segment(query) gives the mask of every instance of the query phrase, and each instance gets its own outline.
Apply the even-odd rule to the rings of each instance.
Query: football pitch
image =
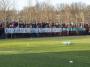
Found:
[[[0,39],[0,67],[90,67],[90,36],[68,36],[66,37],[55,37],[39,38],[28,38],[12,39]],[[70,45],[67,45],[63,42],[67,42],[68,40],[70,43]]]

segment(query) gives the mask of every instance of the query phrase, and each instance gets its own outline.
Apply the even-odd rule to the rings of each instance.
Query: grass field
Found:
[[[90,36],[73,36],[69,37],[57,37],[41,38],[27,38],[25,39],[26,38],[20,39],[1,39],[0,42],[0,67],[90,67]],[[69,46],[66,46],[62,43],[65,41],[69,41],[73,44]],[[70,61],[73,61],[73,63],[68,62]]]

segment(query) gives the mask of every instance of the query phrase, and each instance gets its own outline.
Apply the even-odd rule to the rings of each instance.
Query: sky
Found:
[[[16,9],[19,10],[23,9],[23,7],[27,6],[27,5],[29,2],[31,6],[33,6],[37,3],[35,2],[40,2],[40,3],[44,1],[46,2],[50,1],[49,2],[54,5],[61,3],[64,3],[69,4],[73,2],[80,2],[88,4],[90,4],[90,0],[15,0],[16,5]]]

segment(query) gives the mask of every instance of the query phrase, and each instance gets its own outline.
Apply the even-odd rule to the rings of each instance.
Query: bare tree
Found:
[[[26,7],[21,11],[20,12],[18,15],[20,16],[21,14],[21,17],[24,21],[29,22],[34,21],[41,22],[45,21],[43,22],[60,22],[58,23],[63,22],[85,22],[85,21],[90,19],[88,19],[90,16],[89,17],[90,13],[89,7],[90,9],[90,7],[85,5],[85,4],[80,2],[78,3],[72,3],[71,5],[67,4],[57,4],[57,7],[53,7],[53,6],[46,2],[40,3],[36,1],[36,5],[34,6],[30,6],[30,5],[27,7]]]
[[[12,11],[13,5],[15,5],[13,1],[7,0],[0,0],[0,11],[2,12],[1,15],[2,13],[2,18],[5,23],[4,27],[5,25],[5,28],[7,23],[10,19],[10,16],[12,12],[11,9]]]

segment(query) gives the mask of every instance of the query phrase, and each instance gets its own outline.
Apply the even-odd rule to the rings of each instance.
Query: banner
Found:
[[[85,31],[85,28],[5,28],[5,33],[10,33],[8,34],[13,33],[54,33],[66,31]]]
[[[30,32],[28,33],[39,33],[39,29],[37,28],[30,28],[28,29],[32,31]]]
[[[39,32],[37,33],[50,33],[52,28],[39,28]]]
[[[52,31],[50,32],[62,32],[63,29],[61,28],[52,28]]]

